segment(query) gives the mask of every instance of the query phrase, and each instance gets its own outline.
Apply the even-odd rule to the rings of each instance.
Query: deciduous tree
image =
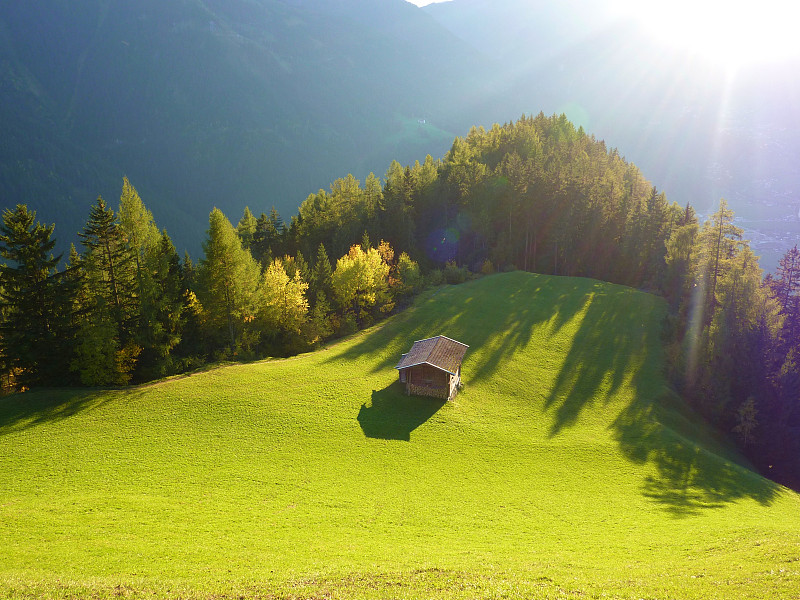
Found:
[[[203,244],[205,256],[200,263],[198,293],[206,314],[206,320],[212,340],[227,339],[227,345],[234,354],[240,348],[249,349],[254,343],[250,324],[254,319],[258,302],[260,271],[258,264],[243,247],[235,229],[221,211],[216,208],[210,213],[207,239]]]

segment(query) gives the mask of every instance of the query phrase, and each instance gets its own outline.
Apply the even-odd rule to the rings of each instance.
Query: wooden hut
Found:
[[[427,339],[415,341],[409,352],[403,355],[395,368],[399,370],[399,380],[404,383],[408,394],[430,396],[447,400],[451,400],[455,395],[461,380],[461,362],[469,346],[441,335]]]

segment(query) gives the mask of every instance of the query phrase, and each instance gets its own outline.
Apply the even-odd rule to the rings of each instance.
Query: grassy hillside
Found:
[[[800,497],[750,472],[685,409],[664,382],[660,335],[664,304],[654,296],[597,281],[512,273],[428,292],[412,309],[378,327],[328,349],[290,360],[230,366],[133,389],[114,391],[47,391],[0,399],[0,596],[6,598],[138,597],[203,598],[579,598],[796,598],[800,584]],[[471,345],[463,367],[466,389],[451,403],[404,396],[392,366],[413,341],[440,332]]]

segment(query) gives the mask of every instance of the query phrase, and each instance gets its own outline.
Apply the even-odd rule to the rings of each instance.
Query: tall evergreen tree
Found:
[[[318,248],[314,265],[309,277],[309,296],[316,303],[317,294],[322,293],[327,297],[331,297],[331,278],[333,269],[325,247],[321,242]]]
[[[35,385],[63,383],[67,380],[69,352],[71,300],[68,296],[68,290],[56,268],[61,256],[54,257],[51,253],[55,245],[53,236],[54,225],[47,226],[35,221],[36,214],[24,205],[17,205],[13,210],[5,209],[0,227],[0,255],[7,263],[0,265],[0,297],[4,318],[0,327],[0,351],[13,371],[17,387],[29,387]]]
[[[720,280],[730,267],[731,263],[741,245],[743,230],[734,225],[734,212],[729,208],[725,200],[721,199],[717,210],[704,225],[700,235],[701,255],[701,267],[706,298],[706,322],[710,322],[713,317],[713,312],[720,304],[717,294],[717,287]]]
[[[182,271],[179,257],[167,233],[163,230],[157,247],[149,251],[145,259],[149,283],[142,297],[141,308],[141,328],[140,341],[143,349],[138,366],[143,380],[169,375],[174,372],[174,360],[171,354],[173,350],[181,340],[185,306],[185,291],[182,279]]]
[[[140,308],[140,281],[137,275],[136,254],[129,244],[125,232],[101,196],[91,208],[87,225],[79,235],[86,249],[80,261],[81,281],[78,330],[74,356],[70,368],[79,374],[82,384],[94,386],[129,383],[142,347],[138,345]],[[132,201],[133,213],[139,213],[135,194],[131,193],[128,197]]]
[[[145,206],[134,186],[124,177],[119,209],[118,214],[120,228],[131,252],[136,266],[140,295],[143,287],[147,284],[143,277],[143,264],[145,255],[159,244],[160,235],[152,214]]]
[[[257,227],[257,220],[249,208],[246,206],[242,217],[238,223],[237,228],[237,233],[241,241],[243,248],[250,249]]]
[[[800,251],[796,244],[781,259],[775,275],[770,284],[771,290],[781,307],[781,313],[784,317],[781,338],[784,353],[794,346],[800,356]]]
[[[138,319],[138,285],[134,255],[127,243],[124,231],[115,218],[114,212],[105,203],[101,196],[91,208],[89,219],[83,231],[78,234],[86,249],[84,260],[84,267],[91,290],[107,308],[108,315],[112,320],[122,345],[133,339]]]
[[[259,217],[256,221],[255,226],[249,248],[254,258],[261,263],[262,267],[266,267],[272,262],[272,258],[283,253],[285,248],[285,230],[283,222],[275,208],[273,206],[269,216],[263,213]]]
[[[697,266],[696,240],[699,231],[699,227],[695,212],[689,204],[675,225],[666,243],[666,253],[665,257],[666,271],[663,279],[662,290],[669,301],[676,307],[680,305],[688,306],[688,296],[694,282]]]

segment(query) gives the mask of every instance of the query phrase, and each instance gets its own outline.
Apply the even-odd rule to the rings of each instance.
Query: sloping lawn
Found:
[[[377,327],[324,350],[287,360],[229,366],[127,390],[46,390],[0,399],[0,598],[800,598],[800,496],[755,475],[737,453],[716,438],[676,397],[664,380],[660,335],[665,306],[659,298],[627,288],[590,280],[511,273],[426,292],[411,309]],[[470,345],[463,367],[464,390],[451,403],[405,396],[393,366],[415,340],[442,333]]]

